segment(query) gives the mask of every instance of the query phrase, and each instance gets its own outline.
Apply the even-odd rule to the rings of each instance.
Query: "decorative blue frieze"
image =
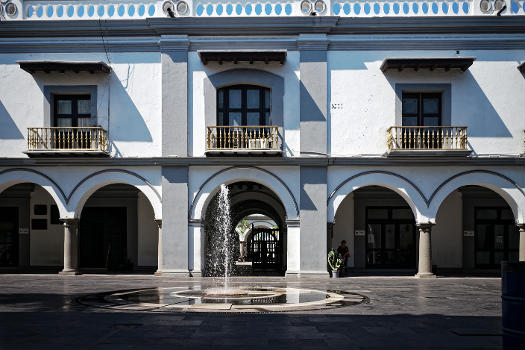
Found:
[[[493,15],[497,13],[501,15],[523,15],[525,11],[525,0],[221,0],[106,0],[82,0],[4,0],[0,5],[0,15],[2,20],[52,20],[135,19],[155,17],[230,17],[295,16],[332,16],[351,17],[448,16]]]

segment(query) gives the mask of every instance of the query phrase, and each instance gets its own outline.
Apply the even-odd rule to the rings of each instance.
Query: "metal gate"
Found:
[[[273,269],[278,270],[281,266],[281,239],[279,229],[253,228],[248,247],[249,251],[248,252],[252,262],[252,267],[255,269]]]

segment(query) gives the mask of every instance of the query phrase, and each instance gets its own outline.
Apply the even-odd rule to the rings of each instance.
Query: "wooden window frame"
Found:
[[[234,112],[241,113],[241,126],[266,126],[266,112],[270,117],[271,113],[271,100],[269,106],[266,106],[265,94],[267,93],[271,99],[271,92],[269,88],[256,85],[242,84],[238,85],[232,85],[217,89],[217,104],[216,108],[217,112],[217,125],[222,126],[235,126],[233,125],[229,125],[229,113]],[[259,108],[247,108],[247,90],[259,90],[259,102],[260,100]],[[229,108],[229,90],[241,90],[241,108]],[[248,113],[252,113],[257,111],[259,114],[259,125],[247,125],[247,117]],[[223,105],[220,109],[220,94],[222,91],[224,95]],[[218,117],[221,112],[222,114],[222,120]],[[268,124],[271,124],[269,118],[268,119]]]

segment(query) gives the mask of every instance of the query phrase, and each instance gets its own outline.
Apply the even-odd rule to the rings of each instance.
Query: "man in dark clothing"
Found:
[[[343,276],[346,271],[347,261],[349,257],[350,256],[348,246],[347,248],[346,241],[342,240],[340,245],[337,249],[337,253],[340,255],[343,260],[343,264],[340,268],[340,276]]]

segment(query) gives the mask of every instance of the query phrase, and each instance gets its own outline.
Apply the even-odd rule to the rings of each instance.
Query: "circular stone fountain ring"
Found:
[[[368,302],[368,298],[360,294],[346,291],[322,290],[285,287],[266,287],[238,286],[225,290],[221,288],[202,289],[196,288],[172,287],[168,288],[164,287],[104,293],[82,297],[78,301],[84,305],[114,309],[119,310],[165,312],[173,311],[194,312],[279,312],[324,309],[355,305]]]

